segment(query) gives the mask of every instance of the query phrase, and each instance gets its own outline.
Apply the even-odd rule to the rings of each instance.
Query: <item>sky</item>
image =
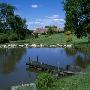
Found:
[[[27,23],[29,29],[34,30],[34,29],[44,27],[48,25],[55,25],[62,28],[64,27],[65,19],[65,13],[63,9],[63,6],[62,1],[64,0],[0,0],[0,2],[2,2],[10,4],[16,7],[17,8],[15,12],[17,14],[21,16],[21,17],[26,19]]]

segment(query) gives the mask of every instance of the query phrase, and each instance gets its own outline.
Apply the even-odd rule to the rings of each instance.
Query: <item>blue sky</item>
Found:
[[[35,29],[41,27],[43,27],[47,25],[55,25],[59,27],[64,27],[65,19],[64,21],[65,17],[65,13],[63,9],[63,6],[62,1],[64,0],[0,0],[0,2],[5,2],[13,5],[16,6],[17,10],[15,11],[16,13],[17,14],[21,16],[21,17],[26,19],[27,20],[27,24],[29,29]]]

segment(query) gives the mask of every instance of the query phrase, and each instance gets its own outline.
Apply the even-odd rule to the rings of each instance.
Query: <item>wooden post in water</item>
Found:
[[[71,65],[66,65],[66,70],[68,71],[70,66]]]
[[[38,61],[38,55],[37,57],[37,63]]]
[[[29,63],[30,61],[30,56],[29,58]]]

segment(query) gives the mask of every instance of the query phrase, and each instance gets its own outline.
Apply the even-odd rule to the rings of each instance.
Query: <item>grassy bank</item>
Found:
[[[55,81],[54,82],[51,87],[50,87],[47,89],[43,89],[44,90],[90,90],[90,65],[86,68],[88,69],[86,69],[77,75],[70,76],[64,77],[60,79],[58,79]],[[42,89],[41,89],[41,90],[42,90]]]
[[[86,70],[84,70],[84,72],[77,75],[65,77],[62,78],[54,81],[53,86],[52,84],[51,88],[45,89],[47,88],[43,88],[43,90],[90,90],[90,64]],[[22,90],[36,90],[37,89],[31,89],[31,87],[29,86],[27,87],[22,87],[21,86]],[[18,88],[18,90],[21,90],[21,89]],[[40,90],[42,90],[41,88]]]
[[[84,70],[83,73],[82,73],[78,75],[73,76],[64,78],[57,80],[57,82],[55,82],[55,86],[56,85],[54,88],[50,88],[50,90],[86,90],[90,90],[90,64],[87,68],[87,69]],[[55,88],[56,88],[57,89],[55,89]]]
[[[66,41],[66,37],[64,33],[60,33],[58,34],[54,34],[49,36],[43,35],[41,35],[37,38],[35,38],[29,37],[24,40],[20,40],[15,42],[10,42],[13,43],[23,43],[36,44],[45,44],[49,45],[56,44],[66,44],[67,42]],[[72,38],[72,42],[69,43],[75,43],[88,42],[88,41],[87,37],[82,37],[84,38],[79,39],[75,36],[73,34]]]
[[[74,76],[72,76],[67,78],[63,78],[56,81],[58,82],[55,82],[55,87],[48,89],[51,90],[90,90],[90,74],[82,74]]]

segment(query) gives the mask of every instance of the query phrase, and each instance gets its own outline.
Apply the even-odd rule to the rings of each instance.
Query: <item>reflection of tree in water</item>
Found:
[[[65,48],[66,54],[70,56],[72,56],[76,54],[77,52],[78,51],[73,48]]]
[[[10,49],[0,49],[0,58],[1,56],[0,60],[1,58],[0,64],[1,70],[0,71],[5,74],[6,73],[10,73],[15,70],[15,66],[17,63],[17,61],[18,63],[21,57],[22,57],[25,52],[25,49],[23,48],[14,48]]]
[[[88,60],[83,60],[86,58],[83,58],[79,55],[78,54],[76,61],[75,60],[76,65],[80,66],[82,68],[86,68],[88,64]]]

